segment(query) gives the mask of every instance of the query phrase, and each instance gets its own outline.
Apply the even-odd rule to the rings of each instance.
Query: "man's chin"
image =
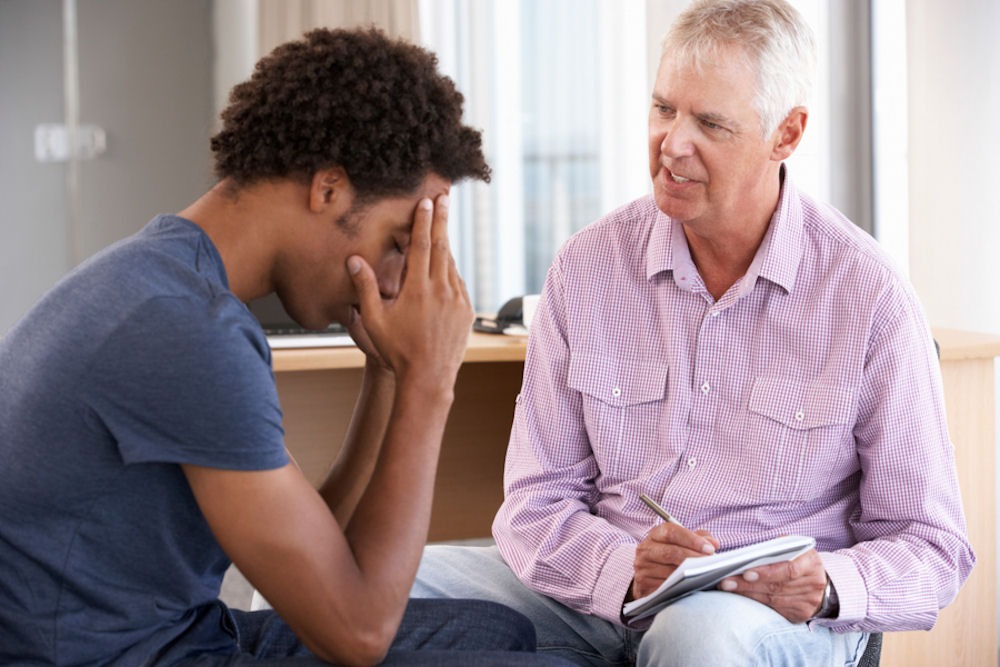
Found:
[[[672,219],[683,223],[684,222],[695,217],[693,208],[689,202],[686,202],[661,192],[655,192],[654,198],[657,208],[666,215]]]

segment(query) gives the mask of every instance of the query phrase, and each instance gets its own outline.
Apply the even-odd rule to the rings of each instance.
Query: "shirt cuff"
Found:
[[[837,593],[839,605],[839,613],[835,618],[816,619],[810,622],[826,626],[854,624],[864,619],[867,615],[867,589],[853,559],[843,553],[829,552],[820,553],[827,574]]]
[[[605,563],[597,579],[592,598],[592,605],[593,614],[618,625],[622,625],[621,613],[624,599],[634,577],[634,567],[637,544],[623,544],[615,549]]]

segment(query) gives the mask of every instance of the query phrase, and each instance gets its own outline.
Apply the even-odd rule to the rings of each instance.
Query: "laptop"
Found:
[[[294,321],[286,312],[276,294],[273,293],[265,297],[251,301],[247,305],[251,312],[257,318],[265,332],[268,341],[272,349],[286,349],[353,346],[354,342],[342,324],[334,323],[322,330],[307,330]]]

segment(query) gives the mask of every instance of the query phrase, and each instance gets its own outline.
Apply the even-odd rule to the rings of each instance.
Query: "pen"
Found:
[[[659,516],[666,521],[684,528],[683,524],[676,519],[656,502],[646,494],[641,494],[640,499]]]

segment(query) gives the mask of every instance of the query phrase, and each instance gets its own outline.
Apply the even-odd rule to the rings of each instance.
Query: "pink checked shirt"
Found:
[[[681,226],[660,212],[650,196],[624,206],[570,238],[552,264],[532,326],[522,390],[518,397],[505,470],[505,500],[492,529],[505,560],[528,586],[579,611],[620,623],[621,604],[632,579],[636,544],[660,520],[638,498],[645,491],[689,527],[710,530],[727,549],[789,533],[813,536],[841,601],[839,618],[819,622],[837,629],[902,630],[931,628],[940,609],[954,598],[976,560],[968,543],[943,405],[939,367],[928,325],[916,297],[873,240],[838,213],[798,192],[786,176],[772,224],[747,274],[716,302],[706,290],[691,259]]]

